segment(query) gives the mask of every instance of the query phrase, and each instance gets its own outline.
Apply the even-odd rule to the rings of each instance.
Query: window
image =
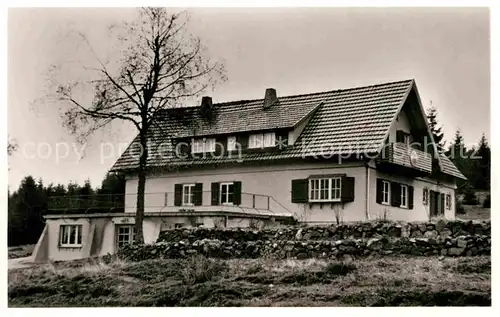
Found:
[[[204,138],[202,139],[192,139],[192,153],[214,152],[215,152],[215,138]]]
[[[400,207],[404,208],[408,208],[408,189],[407,185],[400,185],[401,187],[401,202]]]
[[[263,146],[263,134],[251,134],[249,138],[249,148],[262,148]]]
[[[195,184],[185,184],[183,185],[182,198],[183,196],[182,203],[183,205],[187,205],[188,206],[193,205],[194,190]]]
[[[405,133],[403,139],[404,143],[407,145],[411,144],[410,143],[410,135]]]
[[[275,140],[275,133],[273,132],[269,132],[271,133],[265,133],[264,136],[264,147],[274,147],[276,143]]]
[[[216,145],[215,138],[209,138],[205,140],[204,152],[215,152],[215,147]]]
[[[168,204],[168,193],[165,193],[164,196],[164,206],[167,206]]]
[[[428,204],[429,200],[429,190],[426,188],[424,188],[423,191],[423,204],[426,205]]]
[[[203,151],[203,139],[193,139],[192,142],[192,153],[202,153]]]
[[[80,247],[82,244],[82,225],[61,225],[60,228],[60,246],[65,247]]]
[[[314,201],[318,202],[325,201],[340,201],[341,197],[341,177],[336,177],[334,178],[313,178],[309,180],[309,201]]]
[[[382,193],[382,203],[385,204],[390,204],[390,182],[386,181],[383,181],[382,184],[383,184]]]
[[[274,147],[276,144],[276,139],[275,132],[268,132],[270,133],[251,134],[249,138],[249,148],[257,148]]]
[[[235,151],[236,149],[236,137],[234,136],[229,136],[227,139],[227,150],[230,151]]]
[[[447,210],[451,210],[451,195],[447,194],[446,196],[445,205]]]
[[[234,188],[234,183],[221,183],[220,191],[221,195],[220,200],[222,204],[233,204]]]
[[[135,226],[133,225],[121,225],[117,226],[117,243],[118,247],[122,247],[124,245],[129,244],[133,244],[135,241],[135,236],[136,238],[135,231]]]

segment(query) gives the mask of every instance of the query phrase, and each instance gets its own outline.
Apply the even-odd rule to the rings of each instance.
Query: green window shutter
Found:
[[[439,194],[440,198],[440,210],[439,214],[444,215],[445,207],[445,195],[441,193]]]
[[[219,205],[220,187],[220,183],[216,182],[215,182],[211,184],[211,204],[214,205]]]
[[[354,177],[349,177],[343,176],[341,179],[341,201],[344,202],[353,202],[354,200],[354,196],[355,186],[354,188],[355,181]]]
[[[409,209],[413,209],[414,192],[414,190],[413,186],[408,186],[408,207]]]
[[[401,203],[401,187],[399,183],[395,182],[391,182],[391,206],[393,206],[400,207]]]
[[[201,206],[202,204],[202,203],[203,183],[196,183],[194,187],[194,191],[193,193],[194,195],[193,200],[193,204],[196,206]]]
[[[236,205],[240,205],[241,203],[241,193],[242,185],[240,181],[235,181],[233,184],[233,204]]]
[[[175,184],[174,202],[174,205],[177,206],[181,206],[182,204],[182,184]]]
[[[379,178],[377,178],[376,183],[376,202],[380,204],[382,203],[383,199],[383,180]]]
[[[296,180],[292,180],[292,193],[291,197],[292,203],[307,203],[308,201],[308,179],[294,179]]]
[[[405,132],[401,130],[397,130],[396,133],[396,142],[400,143],[404,143],[404,138]]]

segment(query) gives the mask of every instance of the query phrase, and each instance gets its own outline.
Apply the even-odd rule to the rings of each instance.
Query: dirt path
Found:
[[[21,268],[25,268],[30,267],[35,265],[32,261],[31,257],[22,257],[24,258],[9,259],[8,262],[8,268],[9,270]]]

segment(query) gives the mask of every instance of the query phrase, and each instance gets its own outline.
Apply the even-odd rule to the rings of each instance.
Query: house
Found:
[[[267,89],[263,99],[213,104],[211,98],[203,97],[200,106],[170,109],[153,121],[148,136],[148,152],[144,228],[146,243],[154,242],[162,229],[189,226],[249,227],[278,225],[293,220],[307,224],[322,224],[383,219],[409,221],[424,221],[438,217],[455,219],[455,179],[464,177],[449,159],[437,153],[414,79],[369,86],[282,97],[278,97],[275,89]],[[47,223],[35,253],[36,259],[69,259],[115,252],[121,244],[133,242],[138,179],[136,175],[140,150],[135,139],[111,169],[127,174],[123,213],[112,213],[47,216]]]

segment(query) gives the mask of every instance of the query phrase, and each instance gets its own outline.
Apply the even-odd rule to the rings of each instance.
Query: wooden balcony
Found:
[[[384,149],[381,152],[381,154],[377,161],[378,165],[383,169],[395,169],[419,175],[426,175],[431,174],[433,161],[431,153],[427,153],[417,149],[412,148],[406,144],[402,143],[390,143],[385,145]]]

